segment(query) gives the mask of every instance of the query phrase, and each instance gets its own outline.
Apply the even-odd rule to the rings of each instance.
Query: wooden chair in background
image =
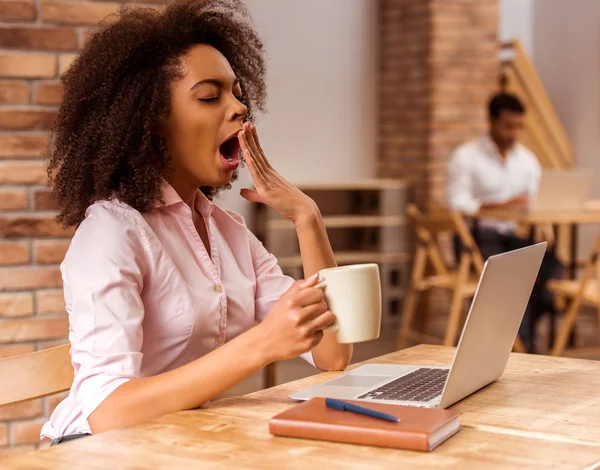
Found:
[[[559,303],[567,305],[565,312],[564,321],[560,328],[551,352],[555,356],[564,355],[571,334],[574,328],[576,319],[581,307],[585,306],[596,307],[598,326],[600,330],[600,296],[598,292],[598,284],[600,277],[600,234],[597,239],[591,255],[585,264],[582,275],[579,279],[573,280],[566,279],[550,281],[548,287],[556,296]],[[600,348],[574,348],[567,351],[568,356],[600,356]]]
[[[399,348],[407,347],[409,340],[434,343],[439,343],[440,339],[412,329],[419,298],[422,293],[436,288],[448,291],[452,298],[446,329],[442,343],[447,346],[456,345],[465,300],[470,300],[475,293],[484,264],[484,260],[462,215],[458,212],[436,209],[424,215],[415,205],[409,205],[407,210],[416,238],[416,247],[409,290],[406,300],[399,332]],[[450,235],[451,241],[455,234],[463,246],[455,267],[449,265],[445,260],[438,240],[444,234]],[[518,337],[514,348],[520,352],[526,351],[523,344]]]
[[[0,376],[2,380],[0,386],[0,406],[14,404],[47,396],[69,390],[73,381],[73,370],[69,353],[71,345],[67,344],[23,355],[5,358],[0,360]]]

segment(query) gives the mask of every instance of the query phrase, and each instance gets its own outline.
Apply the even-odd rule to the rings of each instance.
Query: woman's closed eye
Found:
[[[220,96],[211,96],[213,97],[199,98],[198,97],[198,101],[205,102],[205,103],[218,102],[220,98]],[[242,98],[242,96],[240,95],[234,95],[237,100],[241,102]]]

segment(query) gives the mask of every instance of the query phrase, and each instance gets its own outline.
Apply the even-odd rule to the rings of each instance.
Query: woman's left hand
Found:
[[[244,123],[243,130],[239,133],[238,139],[256,189],[241,189],[241,196],[252,202],[264,203],[292,222],[296,223],[304,217],[315,215],[317,208],[313,200],[287,181],[277,172],[272,167],[262,149],[259,142],[256,127],[250,123]]]

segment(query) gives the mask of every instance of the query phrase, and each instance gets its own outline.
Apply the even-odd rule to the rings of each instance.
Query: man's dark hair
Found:
[[[496,119],[500,116],[501,112],[505,110],[520,114],[525,113],[525,108],[521,101],[514,95],[507,93],[500,93],[493,96],[489,102],[488,109],[490,119]]]

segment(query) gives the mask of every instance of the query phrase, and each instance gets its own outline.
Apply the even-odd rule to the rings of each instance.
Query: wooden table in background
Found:
[[[600,467],[600,362],[532,355],[512,354],[506,371],[501,379],[454,406],[460,413],[463,430],[431,453],[426,453],[316,441],[272,437],[268,431],[268,419],[293,405],[286,395],[307,386],[333,377],[338,373],[325,373],[241,397],[218,400],[203,409],[172,414],[129,429],[113,431],[62,444],[52,448],[13,457],[0,462],[1,469],[140,469],[295,469],[320,468],[349,470],[368,468],[434,468],[457,469],[534,468],[591,469]],[[368,362],[434,365],[450,364],[455,349],[439,346],[419,346],[380,357]]]
[[[578,226],[586,224],[600,224],[600,199],[594,199],[586,202],[585,209],[578,211],[547,211],[531,212],[509,209],[494,209],[484,210],[477,214],[476,219],[485,218],[508,221],[514,222],[518,224],[532,227],[535,226],[550,225],[554,228],[555,240],[553,247],[555,251],[558,244],[559,232],[559,226],[570,226],[570,247],[567,266],[571,278],[575,278],[575,273],[577,266],[577,250]]]

